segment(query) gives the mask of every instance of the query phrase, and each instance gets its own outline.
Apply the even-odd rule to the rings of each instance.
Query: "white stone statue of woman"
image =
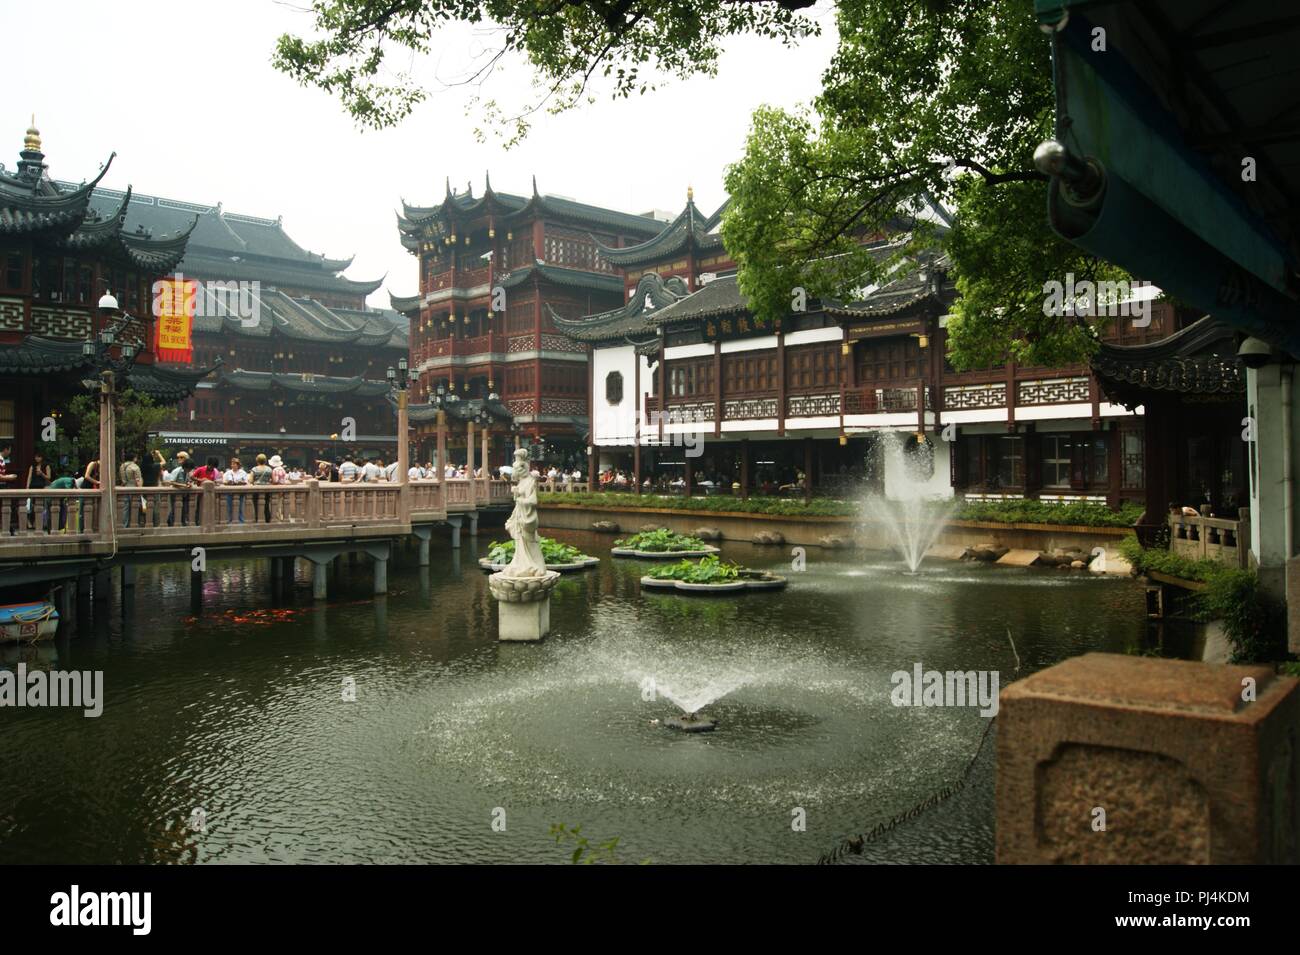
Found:
[[[505,526],[515,544],[514,555],[510,563],[500,574],[509,578],[526,578],[547,577],[547,571],[538,536],[538,501],[537,480],[531,473],[528,450],[520,448],[515,451],[512,477],[517,481],[511,491],[515,501],[514,509]]]

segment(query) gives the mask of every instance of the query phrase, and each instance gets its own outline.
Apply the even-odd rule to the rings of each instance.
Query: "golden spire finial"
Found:
[[[31,124],[27,130],[24,142],[24,151],[35,151],[39,152],[41,149],[41,141],[40,134],[35,125],[35,120],[34,115],[32,113]]]
[[[693,201],[693,186],[688,186],[687,194],[688,198],[688,201]]]

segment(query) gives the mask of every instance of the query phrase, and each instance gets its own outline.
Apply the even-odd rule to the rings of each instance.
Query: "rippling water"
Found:
[[[792,574],[787,591],[701,599],[640,592],[645,562],[609,559],[607,538],[571,532],[559,536],[604,559],[595,571],[564,577],[552,598],[552,635],[541,645],[497,644],[493,601],[475,559],[485,553],[491,530],[457,554],[435,539],[432,568],[421,574],[412,551],[399,551],[390,569],[390,596],[372,600],[370,566],[342,561],[326,604],[313,604],[306,565],[289,600],[273,602],[266,561],[212,563],[200,616],[191,616],[187,566],[141,568],[132,604],[92,630],[21,654],[28,664],[104,670],[106,707],[98,720],[67,710],[0,709],[0,862],[563,862],[569,854],[547,835],[550,823],[580,824],[594,842],[618,836],[622,862],[811,862],[845,837],[868,829],[959,777],[986,724],[975,709],[894,708],[889,674],[922,661],[926,669],[999,670],[1003,684],[1082,651],[1133,647],[1144,633],[1141,587],[1132,581],[1053,571],[928,561],[914,577],[886,554],[864,560],[809,548],[806,572]],[[964,792],[866,848],[866,860],[895,862],[992,861],[993,738],[989,738]],[[721,724],[713,734],[678,734],[652,722],[679,711],[670,701],[721,693],[705,710]],[[785,550],[726,543],[723,557],[760,567],[789,568]],[[806,832],[791,829],[796,807],[806,812]],[[356,702],[344,701],[344,681],[355,680]],[[201,832],[190,825],[200,807],[207,822]],[[13,667],[21,652],[9,647],[2,660]]]

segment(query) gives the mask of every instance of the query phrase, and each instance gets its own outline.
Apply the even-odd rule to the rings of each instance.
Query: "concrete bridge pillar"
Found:
[[[373,562],[373,572],[374,594],[379,595],[386,595],[388,588],[387,579],[388,557],[374,557]]]
[[[419,550],[418,565],[422,567],[426,567],[430,565],[430,540],[427,536],[419,539]]]
[[[124,590],[135,587],[137,569],[134,565],[128,564],[123,564],[121,568],[121,585]]]
[[[477,538],[478,534],[478,524],[479,516],[477,512],[474,512],[469,515],[470,523],[470,534],[471,538]]]
[[[452,549],[459,549],[461,545],[460,540],[463,521],[463,515],[448,515],[447,522],[452,531]]]
[[[327,585],[327,567],[326,563],[320,562],[313,562],[313,599],[318,600],[323,600],[327,599],[328,588]]]
[[[111,572],[107,569],[99,570],[94,573],[93,592],[93,598],[95,603],[108,603],[111,591]]]
[[[76,578],[71,578],[61,582],[56,589],[56,609],[59,615],[62,626],[66,628],[73,621],[76,608]]]
[[[91,575],[83,574],[77,577],[75,583],[76,617],[77,624],[79,629],[89,625],[91,617],[91,604],[92,600],[91,587]]]

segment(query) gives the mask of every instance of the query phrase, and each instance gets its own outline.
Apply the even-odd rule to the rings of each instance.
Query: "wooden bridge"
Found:
[[[272,559],[273,579],[291,577],[293,559],[304,558],[314,563],[313,592],[318,599],[326,597],[328,563],[344,553],[364,552],[373,558],[376,594],[387,592],[387,564],[394,543],[407,536],[418,539],[420,566],[429,564],[429,544],[435,524],[447,524],[456,548],[465,522],[475,536],[480,515],[486,509],[503,509],[512,503],[510,482],[487,478],[384,483],[333,483],[310,480],[300,484],[222,486],[209,481],[191,488],[119,487],[90,490],[0,490],[0,579],[6,586],[48,582],[69,603],[93,591],[98,602],[111,591],[110,570],[121,567],[123,587],[133,586],[136,565],[183,560],[191,565],[193,589],[199,590],[208,558],[261,557]]]

